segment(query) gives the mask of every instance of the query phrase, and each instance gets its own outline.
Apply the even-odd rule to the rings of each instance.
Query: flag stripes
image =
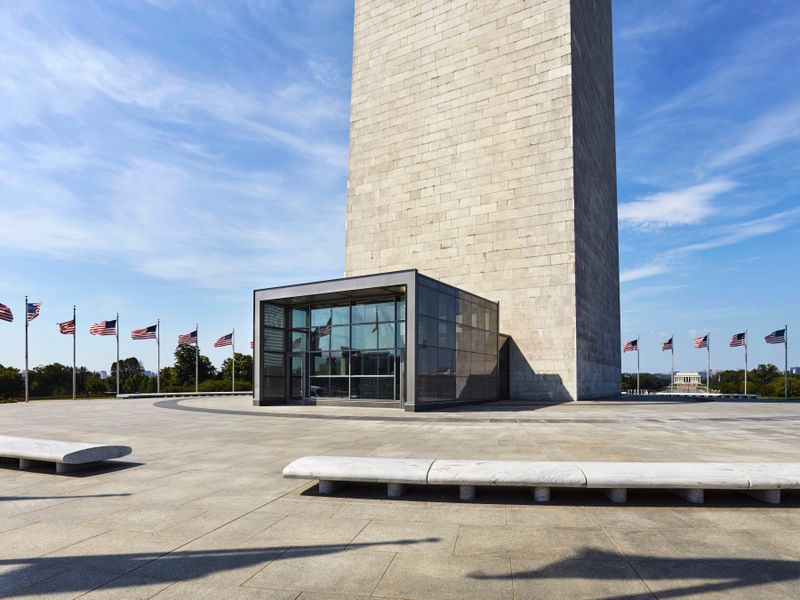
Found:
[[[103,336],[116,335],[116,320],[111,320],[107,321],[103,321],[96,323],[92,324],[89,331],[92,335],[99,335]]]
[[[188,345],[197,343],[197,330],[186,334],[179,335],[178,340],[178,345]]]
[[[733,335],[730,342],[730,347],[740,347],[746,345],[746,332],[741,332],[743,333],[738,333]]]
[[[153,325],[148,327],[140,329],[136,329],[131,332],[131,338],[134,340],[143,340],[156,339],[157,335],[157,325]]]
[[[785,343],[786,339],[786,328],[777,330],[764,337],[767,344],[781,344]]]
[[[75,335],[76,331],[76,325],[74,319],[66,322],[58,323],[59,329],[61,334],[70,335]]]
[[[671,350],[673,349],[673,338],[671,337],[670,339],[662,343],[662,351]]]
[[[636,339],[625,343],[623,347],[623,352],[636,351],[638,350],[638,339]]]
[[[27,315],[26,314],[28,323],[40,315],[41,303],[27,303],[27,307],[26,311]]]
[[[3,304],[0,304],[0,320],[8,322],[13,322],[13,315],[11,309],[7,306]]]
[[[231,333],[221,337],[214,343],[214,347],[221,347],[228,346],[232,345],[233,333]]]
[[[706,336],[699,337],[694,340],[694,347],[699,349],[702,348],[707,348],[708,346],[708,335],[704,335]]]

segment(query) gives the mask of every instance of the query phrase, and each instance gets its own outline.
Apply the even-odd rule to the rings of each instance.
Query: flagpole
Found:
[[[157,394],[160,393],[160,319],[157,319],[157,327],[156,331],[157,335]]]
[[[235,327],[232,331],[232,337],[231,341],[232,351],[232,392],[236,393],[235,392]]]
[[[745,332],[744,348],[745,346],[745,357],[744,378],[744,395],[747,395],[747,387],[748,365],[748,329]]]
[[[639,342],[639,336],[637,332],[637,345],[636,343],[637,349],[637,396],[640,395],[640,365]]]
[[[73,305],[73,395],[73,400],[77,399],[76,398],[76,333],[77,329],[76,314],[76,307],[77,306]]]
[[[116,395],[119,396],[120,392],[120,373],[119,350],[119,330],[120,326],[119,321],[119,315],[117,312],[116,317],[116,357]]]
[[[789,398],[788,397],[788,324],[785,324],[784,335],[785,357],[784,379],[785,381],[785,399]]]
[[[25,308],[24,312],[25,324],[25,402],[29,402],[29,380],[28,355],[29,351],[28,340],[28,297],[26,294],[25,299]]]
[[[196,341],[196,380],[195,393],[198,393],[199,389],[199,324],[196,324],[196,337],[195,335]]]
[[[710,336],[710,331],[708,331],[706,336],[707,344],[707,394],[710,394]]]
[[[675,371],[674,364],[675,366],[674,349],[674,333],[670,340],[671,344],[672,365],[671,376],[671,391],[674,392],[675,384],[674,375],[675,377]]]

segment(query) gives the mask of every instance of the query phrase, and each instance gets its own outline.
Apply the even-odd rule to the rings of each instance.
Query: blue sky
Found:
[[[128,331],[162,320],[163,362],[168,362],[175,338],[200,323],[201,348],[219,365],[230,349],[212,349],[212,341],[236,327],[239,348],[246,351],[251,337],[251,289],[342,275],[352,43],[352,4],[346,0],[219,2],[5,2],[0,15],[0,298],[18,316],[13,324],[0,323],[0,364],[23,365],[23,295],[43,303],[41,316],[31,324],[31,365],[71,361],[71,337],[57,334],[56,322],[69,319],[73,302],[79,306],[79,364],[107,370],[114,356],[113,339],[89,336],[88,325],[120,313],[122,356],[137,355],[149,370],[155,368],[154,342],[131,342]],[[623,340],[641,334],[643,370],[667,371],[670,357],[658,347],[674,331],[678,368],[705,368],[705,353],[691,348],[692,337],[712,330],[712,368],[740,366],[742,350],[726,347],[731,334],[747,328],[752,332],[751,361],[782,363],[782,347],[763,345],[762,336],[789,321],[800,332],[800,62],[800,4],[792,2],[626,0],[614,3],[615,53]],[[622,368],[633,369],[636,360],[628,353]]]

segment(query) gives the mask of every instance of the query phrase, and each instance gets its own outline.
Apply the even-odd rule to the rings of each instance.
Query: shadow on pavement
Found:
[[[773,583],[791,583],[800,580],[800,561],[787,559],[692,557],[670,558],[642,555],[630,555],[623,557],[617,554],[597,549],[585,549],[573,556],[547,564],[539,568],[495,575],[475,572],[469,574],[470,578],[481,580],[501,579],[528,580],[548,580],[580,579],[602,581],[642,580],[657,588],[654,592],[658,598],[675,598],[715,593]],[[665,582],[682,582],[664,589],[654,583]],[[620,596],[615,594],[614,598],[640,598],[641,594]],[[753,591],[753,598],[759,597],[757,592]]]
[[[93,554],[69,556],[46,556],[0,560],[0,598],[11,594],[15,597],[35,597],[41,594],[43,586],[48,593],[78,593],[102,586],[104,590],[134,587],[139,584],[135,578],[124,578],[123,575],[134,575],[170,583],[193,580],[216,573],[296,558],[336,554],[365,548],[389,545],[409,545],[438,542],[441,538],[401,539],[383,542],[342,544],[260,547],[254,548],[194,550],[178,550],[170,552],[151,552],[116,554]],[[66,576],[76,572],[84,577]]]

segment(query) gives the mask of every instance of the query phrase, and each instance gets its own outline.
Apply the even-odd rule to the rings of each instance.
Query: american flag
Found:
[[[254,349],[254,341],[251,341],[250,344],[250,349]]]
[[[58,323],[59,328],[61,334],[65,334],[69,335],[70,334],[74,335],[76,330],[75,319],[66,322]]]
[[[13,322],[13,315],[11,309],[7,306],[3,304],[0,304],[0,319],[9,322]]]
[[[96,323],[92,324],[89,330],[92,335],[102,335],[100,336],[116,335],[116,320],[112,320],[108,321],[103,321]]]
[[[636,351],[638,351],[638,339],[636,339],[625,343],[623,347],[623,352]]]
[[[331,334],[331,329],[332,321],[330,317],[325,326],[319,327],[317,328],[316,332],[319,337],[324,337]]]
[[[232,345],[233,333],[220,337],[214,344],[214,347],[219,347],[228,346]]]
[[[707,348],[708,346],[708,334],[705,335],[705,336],[697,338],[694,341],[694,347],[699,349],[700,348]]]
[[[178,340],[178,345],[185,345],[196,344],[198,340],[197,335],[197,330],[186,334],[179,335]]]
[[[780,344],[786,342],[786,328],[775,331],[764,337],[767,344]]]
[[[741,332],[743,333],[738,333],[733,335],[730,342],[730,347],[735,347],[746,346],[746,332]]]
[[[136,329],[131,332],[131,338],[134,340],[143,340],[156,339],[157,335],[157,325],[153,325],[148,327],[140,329]]]
[[[673,338],[671,337],[670,339],[662,343],[662,351],[671,350],[673,349]]]
[[[39,316],[40,312],[41,303],[27,303],[27,321],[29,322]]]

